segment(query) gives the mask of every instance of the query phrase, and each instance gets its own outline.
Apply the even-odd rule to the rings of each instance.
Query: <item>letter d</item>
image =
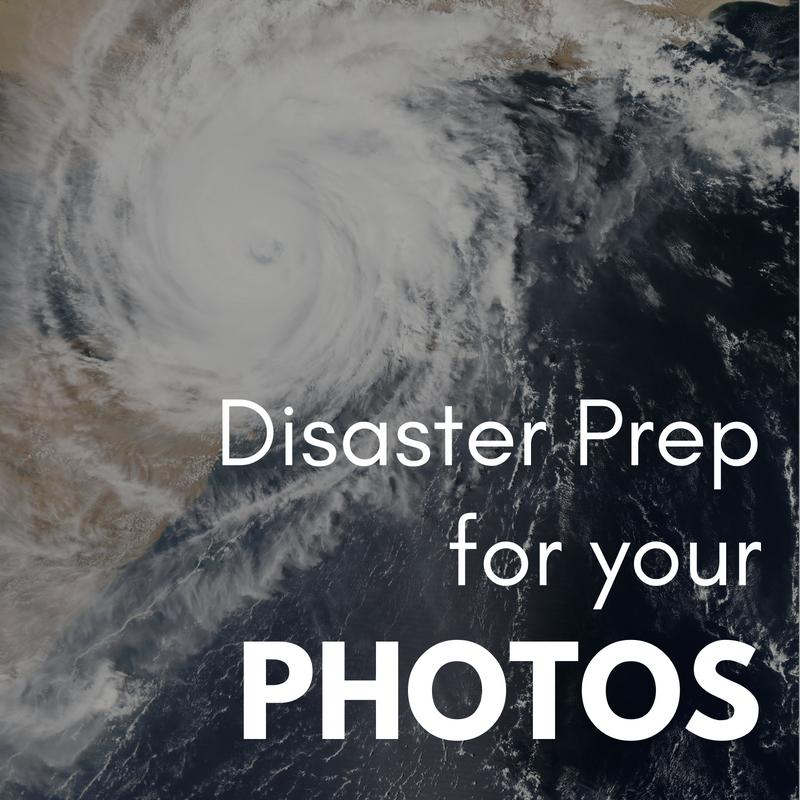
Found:
[[[259,404],[243,399],[222,399],[222,465],[247,465],[256,462],[266,454],[270,447],[273,440],[273,426],[270,416]],[[259,414],[265,423],[266,429],[266,438],[264,444],[258,452],[250,456],[239,458],[230,456],[230,408],[235,406],[247,408]]]

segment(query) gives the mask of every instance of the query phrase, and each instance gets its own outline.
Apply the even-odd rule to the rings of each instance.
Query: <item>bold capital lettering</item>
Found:
[[[244,739],[266,739],[266,717],[265,708],[267,704],[292,702],[302,696],[308,689],[311,684],[313,673],[312,662],[305,650],[291,642],[269,642],[252,641],[244,642],[243,679],[244,709]],[[269,659],[284,662],[289,669],[289,675],[282,684],[266,684],[266,663]]]
[[[398,642],[376,642],[376,678],[372,680],[345,680],[345,646],[343,642],[322,642],[322,685],[323,693],[322,716],[322,737],[328,739],[343,739],[345,735],[345,700],[370,700],[375,701],[377,739],[397,739],[398,733]]]

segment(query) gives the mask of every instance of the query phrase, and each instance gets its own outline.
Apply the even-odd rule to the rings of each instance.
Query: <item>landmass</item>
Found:
[[[182,432],[162,420],[158,411],[114,388],[114,365],[95,356],[97,346],[86,338],[68,342],[44,339],[1,356],[0,425],[0,617],[0,664],[11,664],[34,654],[37,645],[52,640],[71,618],[108,585],[118,567],[142,554],[160,535],[171,519],[202,493],[219,451],[219,433]]]

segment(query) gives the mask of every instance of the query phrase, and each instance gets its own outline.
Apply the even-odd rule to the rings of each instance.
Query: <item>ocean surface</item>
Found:
[[[687,42],[664,35],[669,20],[615,19],[615,6],[545,5],[537,23],[472,7],[448,15],[410,6],[220,3],[204,0],[176,20],[111,87],[78,70],[58,120],[30,120],[44,142],[75,135],[75,147],[52,146],[48,168],[0,178],[0,306],[3,330],[67,342],[84,335],[109,343],[115,385],[190,432],[218,425],[221,398],[246,397],[268,409],[279,433],[293,406],[295,464],[285,466],[282,433],[265,459],[246,467],[214,466],[205,491],[63,631],[44,659],[3,683],[0,720],[0,798],[462,798],[785,800],[797,796],[798,8],[732,3]],[[490,731],[473,740],[446,743],[421,729],[404,692],[409,672],[425,649],[452,638],[477,642],[496,656],[508,679],[506,708]],[[673,721],[651,740],[621,743],[598,731],[584,712],[580,683],[587,664],[604,645],[639,638],[664,650],[679,671],[682,695]],[[348,703],[344,741],[321,738],[321,642],[345,641],[347,678],[374,678],[376,640],[400,643],[400,738],[376,741],[373,703]],[[355,467],[341,457],[322,470],[304,464],[298,432],[311,420],[330,421],[339,437],[353,422],[423,422],[431,431],[429,464]],[[242,739],[242,642],[290,640],[309,651],[315,680],[301,700],[269,709],[266,741]],[[749,667],[727,664],[720,670],[753,693],[761,710],[755,730],[734,742],[707,742],[684,729],[695,708],[724,719],[727,705],[699,688],[691,671],[699,649],[720,638],[755,646]],[[530,665],[508,662],[510,640],[578,640],[581,661],[558,665],[555,740],[531,739]],[[577,81],[503,62],[497,42],[519,41],[531,48],[571,33],[582,43],[587,66]],[[483,468],[468,454],[467,432],[486,419],[504,423],[519,442],[524,422],[547,421],[527,467],[516,449],[503,465]],[[713,489],[713,423],[746,422],[758,434],[758,455],[743,468],[723,467],[721,490]],[[578,465],[578,408],[581,398],[607,398],[623,411],[622,433],[589,447],[589,465]],[[611,674],[608,701],[624,717],[642,716],[652,704],[655,686],[646,668],[626,663]],[[477,706],[481,685],[472,669],[454,662],[433,683],[437,707],[450,717],[465,717]],[[531,556],[531,571],[514,587],[495,586],[482,573],[483,553],[498,541],[516,542]],[[656,435],[677,419],[696,424],[706,443],[692,466],[674,467],[658,456]],[[664,587],[643,585],[631,567],[634,551],[653,540],[669,544],[681,559],[677,577]],[[728,584],[698,588],[688,576],[689,542],[697,543],[702,572],[713,575],[720,542],[728,543]],[[612,557],[623,541],[632,548],[602,610],[592,610],[605,581],[588,543]],[[459,517],[472,511],[466,586],[458,586],[453,542]],[[448,467],[434,426],[448,405],[463,426]],[[647,420],[656,428],[642,437],[640,464],[631,466],[629,424]],[[535,557],[541,542],[561,542],[542,587]],[[250,453],[261,431],[242,422],[233,452]],[[739,586],[739,542],[762,542]],[[506,553],[493,561],[497,573],[514,575],[518,562]],[[652,554],[644,568],[663,575],[667,562]],[[747,439],[726,439],[733,456],[746,453]]]

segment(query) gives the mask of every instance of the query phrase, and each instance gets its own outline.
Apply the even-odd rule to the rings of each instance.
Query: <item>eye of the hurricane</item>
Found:
[[[255,237],[251,242],[249,248],[250,257],[256,262],[263,265],[267,265],[276,262],[282,255],[284,248],[283,244],[277,239],[267,236]]]

